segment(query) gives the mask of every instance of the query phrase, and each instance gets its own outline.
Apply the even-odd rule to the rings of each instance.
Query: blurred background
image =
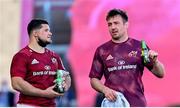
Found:
[[[180,43],[180,39],[178,35],[180,34],[180,14],[178,10],[180,10],[180,0],[150,0],[146,1],[142,0],[0,0],[0,106],[14,106],[14,105],[18,98],[18,93],[12,89],[10,79],[10,66],[13,55],[22,48],[26,46],[28,42],[28,37],[26,29],[27,25],[32,18],[41,18],[45,19],[49,22],[51,30],[53,34],[53,43],[47,47],[60,55],[64,63],[67,70],[70,71],[72,79],[72,85],[69,91],[62,97],[56,100],[58,106],[66,106],[64,107],[73,106],[86,107],[97,106],[101,99],[101,95],[91,88],[88,75],[90,70],[93,57],[96,48],[101,44],[111,39],[110,37],[105,19],[107,13],[110,9],[117,8],[124,9],[128,13],[129,19],[129,36],[140,40],[144,39],[150,48],[158,52],[159,54],[159,60],[164,64],[166,72],[164,79],[159,79],[154,76],[145,68],[143,79],[148,106],[156,106],[160,107],[167,106],[180,106],[180,87],[178,83],[180,76],[180,50],[178,50]]]

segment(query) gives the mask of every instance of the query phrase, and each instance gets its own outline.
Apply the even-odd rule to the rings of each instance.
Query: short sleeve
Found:
[[[25,78],[25,76],[27,72],[27,62],[28,56],[22,53],[18,53],[13,57],[11,65],[10,72],[11,77],[15,77],[16,76],[20,77]]]
[[[90,78],[96,78],[101,79],[103,74],[103,69],[104,69],[102,60],[100,56],[99,49],[97,49],[94,56],[91,68],[89,75]]]
[[[56,54],[56,56],[58,64],[58,69],[62,69],[65,70],[65,68],[63,64],[62,59],[60,58],[61,57]]]

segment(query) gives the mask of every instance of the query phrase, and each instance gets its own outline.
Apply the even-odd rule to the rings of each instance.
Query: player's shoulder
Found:
[[[140,43],[141,41],[137,39],[133,38],[129,38],[129,41],[136,42],[136,43]]]
[[[47,49],[45,49],[48,54],[54,57],[58,57],[59,55],[53,51],[49,49],[45,48]]]
[[[106,48],[110,46],[112,42],[111,40],[108,41],[103,43],[99,46],[98,45],[97,49],[102,49]]]
[[[29,48],[28,47],[28,46],[25,47],[20,50],[20,51],[15,54],[15,56],[27,57],[31,56],[32,52],[33,51]]]
[[[129,38],[129,42],[133,45],[140,45],[141,44],[141,40],[140,40],[133,38]]]

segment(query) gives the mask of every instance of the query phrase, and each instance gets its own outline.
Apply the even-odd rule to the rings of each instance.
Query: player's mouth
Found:
[[[51,39],[51,36],[48,36],[48,39]]]
[[[115,35],[119,32],[117,31],[112,31],[111,33],[113,34],[111,35]]]

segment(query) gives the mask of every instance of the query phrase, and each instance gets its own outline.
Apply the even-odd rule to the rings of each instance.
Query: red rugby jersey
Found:
[[[56,73],[57,69],[64,69],[64,67],[61,60],[59,56],[53,52],[47,49],[46,48],[44,53],[38,53],[34,51],[27,46],[26,47],[19,51],[13,58],[10,71],[11,77],[15,77],[16,76],[21,77],[35,87],[42,89],[45,89],[55,84],[52,82],[54,81],[56,77]],[[55,106],[55,99],[46,98],[42,97],[37,97],[25,95],[21,93],[20,94],[18,103],[22,103],[27,104],[38,106],[47,106],[45,107],[51,106]]]
[[[146,106],[146,100],[144,94],[144,89],[142,81],[142,78],[144,67],[145,66],[150,70],[152,69],[152,63],[146,65],[143,62],[143,58],[141,55],[141,42],[137,40],[130,38],[128,40],[122,43],[114,43],[113,41],[109,41],[98,47],[95,53],[91,69],[89,76],[91,78],[96,78],[101,79],[104,74],[105,78],[105,85],[110,88],[120,92],[124,94],[130,104],[131,107],[138,106]]]

